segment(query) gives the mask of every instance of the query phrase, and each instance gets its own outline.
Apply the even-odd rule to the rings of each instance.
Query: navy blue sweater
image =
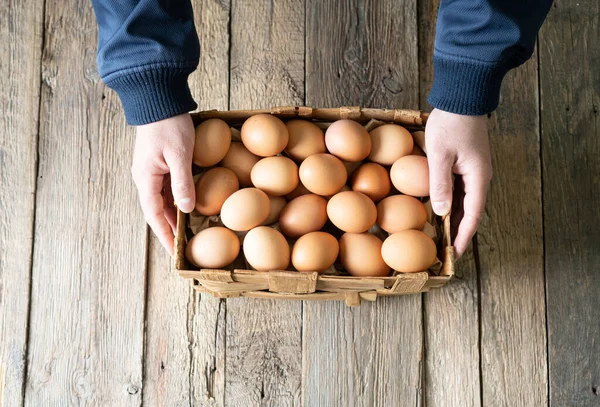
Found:
[[[197,109],[186,80],[199,63],[199,43],[193,20],[193,12],[189,0],[92,0],[99,28],[97,61],[100,74],[105,84],[116,91],[121,100],[129,125],[140,125],[160,120]],[[430,105],[446,111],[468,115],[481,115],[493,111],[498,105],[501,83],[506,73],[531,57],[539,29],[553,0],[441,0],[438,16],[434,55],[434,82],[429,98]]]

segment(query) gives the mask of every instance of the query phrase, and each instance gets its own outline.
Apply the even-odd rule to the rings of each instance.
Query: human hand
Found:
[[[452,222],[455,227],[458,223],[454,245],[457,258],[463,255],[476,231],[479,223],[484,213],[487,193],[492,176],[492,169],[486,116],[465,116],[434,109],[426,123],[425,138],[430,174],[430,198],[434,212],[440,216],[446,215],[452,205]],[[454,192],[453,188],[452,173],[458,175]]]
[[[139,199],[146,221],[166,249],[173,257],[174,247],[174,234],[176,230],[176,213],[174,201],[183,212],[191,212],[195,205],[195,189],[192,174],[192,159],[195,137],[195,130],[190,114],[184,114],[160,121],[137,127],[132,169],[133,178],[138,190]]]

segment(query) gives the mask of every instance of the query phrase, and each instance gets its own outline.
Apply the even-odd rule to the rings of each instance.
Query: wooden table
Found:
[[[535,57],[505,79],[501,108],[489,118],[495,173],[485,217],[472,249],[459,263],[457,280],[449,287],[425,295],[383,299],[354,309],[342,303],[239,300],[220,301],[195,292],[170,269],[170,260],[146,228],[129,171],[135,132],[125,125],[118,97],[101,83],[95,66],[96,26],[90,3],[73,0],[2,1],[0,55],[0,406],[97,405],[338,406],[600,406],[600,60],[600,6],[597,0],[557,0],[542,30]],[[281,105],[402,107],[428,109],[426,98],[432,79],[432,48],[437,1],[418,0],[344,1],[261,1],[194,0],[202,51],[200,66],[190,81],[200,108],[237,109]]]

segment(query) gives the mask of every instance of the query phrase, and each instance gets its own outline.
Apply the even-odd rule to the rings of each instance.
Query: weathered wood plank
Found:
[[[214,299],[211,295],[198,293],[189,286],[189,280],[182,279],[172,268],[171,259],[153,235],[149,247],[147,312],[147,326],[144,369],[144,403],[148,405],[172,406],[187,405],[222,406],[224,402],[225,356],[224,349],[226,308],[225,302]],[[228,29],[230,10],[228,1],[198,0],[193,2],[195,20],[202,51],[198,69],[190,77],[190,86],[200,109],[228,109],[228,97],[229,38]]]
[[[517,406],[542,406],[547,404],[547,379],[543,249],[539,120],[539,101],[537,75],[537,54],[527,64],[509,73],[504,81],[499,110],[489,120],[489,132],[494,170],[494,177],[488,197],[486,213],[478,233],[477,244],[480,268],[482,399],[484,405]]]
[[[477,268],[471,247],[457,265],[455,279],[452,284],[440,290],[433,290],[423,295],[424,309],[425,373],[424,386],[425,406],[481,406],[479,358],[479,305]],[[422,110],[432,109],[426,101],[433,82],[433,47],[435,36],[435,26],[439,1],[419,0],[419,49],[420,105]]]
[[[304,302],[303,343],[303,399],[305,405],[387,405],[392,406],[419,405],[421,401],[422,357],[422,332],[421,295],[392,298],[382,298],[373,303],[364,302],[359,308],[350,308],[340,302]],[[409,0],[399,3],[391,0],[374,2],[342,1],[309,1],[307,5],[307,44],[306,101],[308,105],[329,107],[349,105],[359,105],[367,107],[418,108],[417,2]]]
[[[139,405],[141,401],[146,231],[129,171],[133,141],[132,132],[127,130],[117,97],[100,82],[96,67],[96,24],[90,2],[47,0],[46,5],[45,37],[42,58],[42,77],[37,194],[28,363],[25,404],[33,406],[58,405]]]
[[[26,350],[30,279],[33,232],[40,81],[40,67],[43,21],[43,1],[39,0],[25,4],[21,2],[3,1],[0,6],[3,11],[0,17],[0,110],[0,198],[0,406],[21,405],[24,396],[23,387],[25,376]]]
[[[426,406],[448,406],[452,405],[471,406],[481,406],[480,372],[478,292],[476,264],[472,249],[469,249],[461,259],[456,270],[455,280],[448,286],[424,294],[425,344],[425,376],[424,385]]]
[[[262,0],[236,2],[232,6],[231,38],[230,109],[269,108],[283,104],[300,105],[304,102],[304,10],[299,3],[288,0],[276,2],[269,2]]]
[[[152,235],[150,243],[148,268],[149,272],[147,311],[147,328],[144,361],[144,404],[166,406],[192,405],[223,406],[225,371],[224,366],[225,315],[226,311],[225,302],[213,298],[208,294],[199,294],[189,286],[189,281],[182,278],[175,272],[171,270],[171,260],[156,238]]]
[[[540,72],[542,103],[542,142],[544,229],[548,325],[550,400],[551,406],[597,406],[600,402],[600,290],[598,267],[600,260],[600,118],[600,48],[600,4],[593,0],[556,0],[542,31],[540,38]]]
[[[301,302],[251,299],[234,299],[227,302],[227,326],[225,404],[233,406],[270,405],[283,406],[300,405],[302,347],[301,342]],[[288,0],[272,2],[258,0],[233,2],[231,21],[231,74],[230,109],[271,107],[279,105],[303,105],[304,85],[304,10],[300,2]]]

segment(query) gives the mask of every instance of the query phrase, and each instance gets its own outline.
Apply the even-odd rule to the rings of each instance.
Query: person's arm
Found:
[[[483,115],[497,109],[501,84],[507,72],[527,61],[533,53],[538,32],[553,0],[442,0],[438,13],[434,54],[434,82],[429,98],[430,104],[441,110],[464,115]]]
[[[442,0],[439,8],[434,53],[434,81],[428,102],[435,108],[426,125],[426,143],[430,169],[430,195],[434,211],[442,216],[447,214],[452,203],[452,172],[462,177],[463,191],[456,191],[464,202],[454,202],[454,207],[462,209],[460,222],[454,244],[458,257],[464,253],[484,213],[487,191],[492,175],[486,115],[498,107],[501,84],[507,72],[528,60],[533,52],[538,32],[553,0]]]
[[[197,106],[192,97],[187,83],[188,75],[196,69],[199,59],[199,43],[193,20],[193,11],[189,0],[92,0],[98,24],[98,45],[97,62],[100,75],[105,84],[116,91],[121,100],[128,124],[135,126],[154,122],[194,110]]]
[[[137,134],[133,160],[132,173],[146,220],[165,248],[173,255],[175,212],[173,201],[186,213],[194,209],[195,193],[191,169],[194,140],[194,127],[189,112],[197,107],[191,95],[187,77],[196,69],[199,59],[199,43],[193,20],[193,11],[189,0],[92,0],[98,24],[98,47],[97,62],[100,75],[105,84],[117,92],[122,103],[128,124],[136,127]]]

